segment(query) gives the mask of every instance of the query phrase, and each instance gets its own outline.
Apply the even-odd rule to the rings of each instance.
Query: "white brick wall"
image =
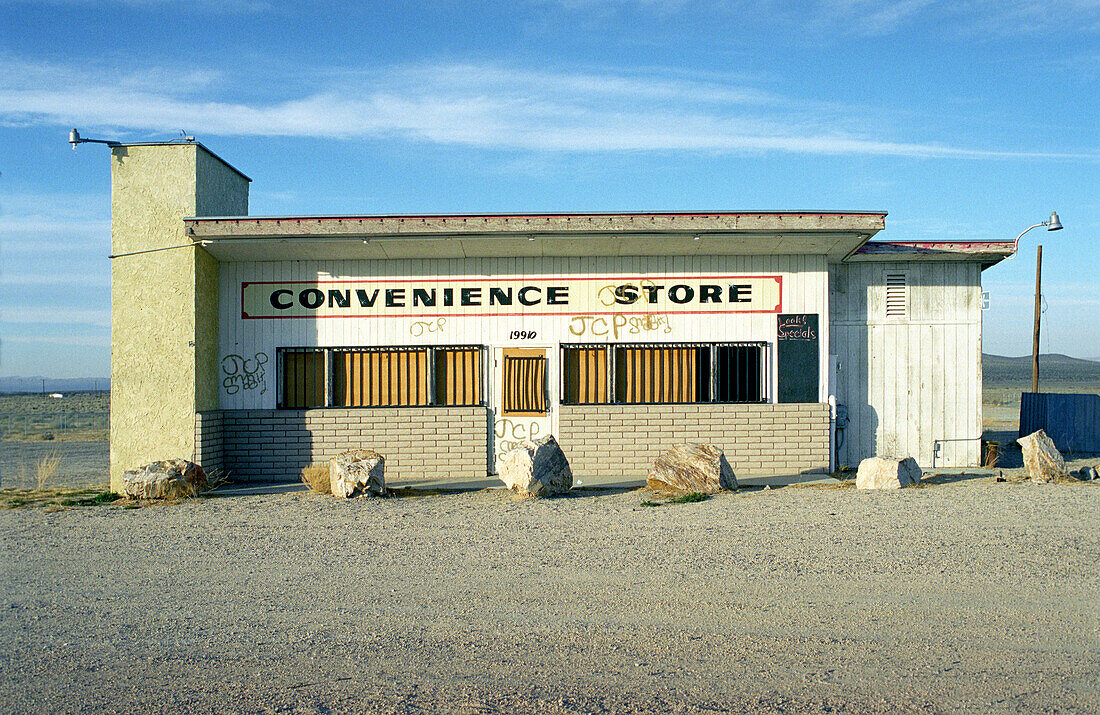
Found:
[[[204,413],[197,423],[197,443],[204,445],[199,462],[206,469],[216,466],[229,474],[235,481],[258,482],[297,480],[303,467],[315,462],[323,462],[343,451],[358,448],[375,449],[387,458],[387,478],[392,480],[439,479],[481,479],[488,473],[488,416],[486,407],[404,407],[384,408],[295,410],[225,410],[218,413]]]
[[[700,442],[714,444],[723,450],[735,473],[749,475],[789,475],[807,472],[827,472],[829,464],[829,408],[827,404],[738,404],[561,406],[558,438],[575,475],[644,477],[657,457],[677,442]]]

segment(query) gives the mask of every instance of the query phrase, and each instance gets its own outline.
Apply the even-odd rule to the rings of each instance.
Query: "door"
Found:
[[[550,391],[551,360],[549,347],[501,348],[495,361],[497,367],[494,434],[495,465],[503,454],[528,440],[535,440],[552,432],[552,402]]]

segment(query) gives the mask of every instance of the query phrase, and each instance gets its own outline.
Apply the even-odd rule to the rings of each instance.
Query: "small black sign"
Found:
[[[778,403],[796,403],[819,402],[819,339],[818,314],[779,314],[777,339]]]

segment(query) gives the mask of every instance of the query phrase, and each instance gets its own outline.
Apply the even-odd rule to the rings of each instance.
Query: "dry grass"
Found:
[[[331,487],[328,463],[314,463],[302,469],[301,479],[309,488],[313,492],[321,494],[331,494]]]
[[[51,452],[39,460],[36,465],[36,488],[40,491],[46,488],[49,481],[56,476],[58,468],[61,462],[61,457],[55,452]]]
[[[94,506],[119,502],[126,502],[125,498],[100,486],[89,486],[84,488],[28,489],[5,488],[0,490],[0,508],[15,509],[25,507],[46,507],[50,512],[67,508]]]

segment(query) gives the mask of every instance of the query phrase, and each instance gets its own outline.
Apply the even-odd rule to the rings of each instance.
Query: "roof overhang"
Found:
[[[549,256],[706,255],[823,255],[834,261],[842,260],[884,227],[886,212],[712,212],[708,213],[640,213],[432,215],[249,217],[208,217],[184,219],[188,236],[220,261],[516,257]]]
[[[968,261],[981,263],[983,270],[1014,254],[1014,245],[1013,241],[987,240],[976,241],[868,242],[857,249],[849,258],[849,262],[892,261]]]

